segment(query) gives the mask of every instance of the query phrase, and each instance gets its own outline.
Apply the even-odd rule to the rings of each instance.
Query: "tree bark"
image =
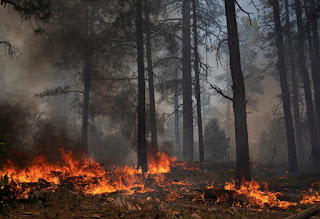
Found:
[[[235,0],[225,0],[225,8],[227,21],[228,37],[228,42],[230,58],[230,66],[233,83],[233,105],[235,124],[236,150],[237,166],[236,177],[240,182],[244,180],[251,181],[251,174],[250,165],[247,123],[246,104],[246,99],[244,79],[241,67],[240,51],[239,46],[239,40],[235,8]]]
[[[295,127],[296,143],[298,155],[298,160],[303,163],[305,156],[302,135],[302,133],[300,116],[299,101],[299,93],[298,89],[297,78],[295,68],[295,57],[293,51],[293,43],[291,31],[290,16],[289,5],[288,0],[285,0],[286,20],[286,34],[288,43],[289,61],[291,76],[292,83],[293,103],[294,115]]]
[[[313,159],[313,164],[315,169],[318,169],[320,165],[319,146],[318,141],[317,130],[313,105],[312,100],[312,95],[310,81],[306,64],[304,43],[304,36],[303,32],[304,32],[302,15],[301,2],[300,0],[295,0],[295,5],[296,15],[298,30],[297,38],[298,42],[297,46],[298,56],[298,62],[300,71],[303,81],[304,89],[306,104],[308,120],[308,124],[310,133]]]
[[[85,50],[85,54],[84,75],[84,95],[83,110],[82,131],[82,152],[86,153],[87,155],[88,151],[88,125],[89,111],[90,97],[91,81],[92,61],[92,54],[89,43],[86,46]]]
[[[137,52],[138,78],[138,165],[142,170],[143,172],[147,172],[148,168],[147,162],[146,143],[146,125],[145,102],[145,87],[144,64],[144,53],[143,22],[143,5],[142,0],[137,0],[136,6],[137,8],[136,22]]]
[[[197,5],[196,0],[192,0],[193,8],[193,25],[194,45],[194,53],[195,59],[194,63],[195,79],[195,95],[197,103],[197,110],[198,128],[199,148],[200,163],[204,161],[204,147],[203,136],[202,115],[201,101],[200,78],[199,63],[198,42],[197,21]]]
[[[192,96],[192,87],[191,64],[191,52],[190,19],[190,0],[184,0],[183,3],[182,14],[183,12],[182,19],[182,58],[183,80],[183,160],[191,162],[194,160],[194,155],[193,146],[194,142],[193,135],[193,119]]]
[[[310,15],[311,29],[312,33],[313,53],[314,63],[315,61],[314,68],[313,81],[315,92],[316,113],[318,128],[318,135],[319,145],[320,143],[320,57],[319,38],[318,25],[317,18],[314,16]],[[310,9],[311,7],[312,9],[315,4],[315,0],[310,0]]]
[[[316,58],[316,49],[317,51],[316,46],[319,50],[319,45],[316,44],[319,43],[317,33],[317,21],[311,17],[310,10],[310,1],[306,0],[304,2],[304,4],[305,12],[307,16],[307,22],[305,26],[308,44],[309,46],[309,51],[311,63],[311,69],[313,86],[314,90],[315,102],[315,110],[317,122],[318,139],[319,142],[320,133],[320,89],[318,63],[316,62],[320,60]],[[315,25],[316,32],[315,33],[311,30],[315,29],[312,27],[311,26]]]
[[[145,22],[146,42],[146,46],[148,74],[149,90],[150,112],[150,122],[151,140],[151,144],[156,153],[158,151],[157,128],[156,112],[155,105],[154,81],[153,65],[152,56],[151,34],[151,30],[150,15],[149,0],[144,0],[145,18]]]
[[[88,154],[88,128],[89,112],[90,98],[91,82],[92,62],[92,58],[93,54],[91,41],[90,38],[90,34],[92,31],[91,26],[92,28],[93,12],[90,15],[90,6],[87,2],[85,14],[86,25],[84,52],[84,76],[83,80],[84,86],[83,112],[82,119],[82,137],[81,141],[82,145],[82,152],[86,154]]]
[[[180,121],[179,104],[179,87],[177,82],[175,89],[174,97],[175,111],[175,140],[176,148],[178,149],[180,157],[182,158],[182,150],[180,140]]]
[[[284,45],[283,40],[283,36],[281,23],[280,14],[279,4],[278,0],[272,0],[272,4],[274,16],[275,29],[276,37],[276,43],[278,51],[278,65],[280,81],[281,88],[282,94],[282,98],[286,129],[287,141],[288,156],[289,166],[289,172],[296,172],[298,168],[297,163],[296,151],[294,131],[293,127],[291,110],[290,95],[287,77],[285,59]]]
[[[232,129],[231,118],[231,111],[230,106],[231,101],[229,100],[227,100],[227,129],[228,137],[231,138],[231,134],[232,132],[231,127]],[[227,95],[230,96],[231,96],[231,94],[230,89],[232,85],[231,86],[231,81],[229,80],[229,76],[227,79]]]

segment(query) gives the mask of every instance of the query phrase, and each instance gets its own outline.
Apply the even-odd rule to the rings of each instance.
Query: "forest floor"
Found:
[[[224,218],[283,218],[300,212],[317,204],[301,204],[297,200],[301,191],[313,188],[315,192],[320,190],[320,177],[313,174],[300,173],[295,175],[290,175],[278,167],[257,167],[252,170],[254,180],[257,182],[264,182],[268,183],[269,190],[273,192],[282,192],[284,200],[294,201],[298,204],[284,209],[273,207],[260,207],[253,204],[241,204],[241,198],[236,202],[227,198],[225,201],[217,202],[217,196],[213,199],[214,194],[207,186],[212,183],[219,188],[219,183],[231,182],[235,175],[234,168],[235,163],[201,163],[199,170],[190,170],[174,169],[171,173],[165,174],[166,179],[173,181],[187,181],[192,185],[176,196],[170,198],[161,191],[152,191],[154,192],[128,194],[119,192],[103,195],[88,196],[71,190],[63,185],[53,193],[35,193],[27,199],[21,200],[10,200],[5,203],[1,200],[1,218],[184,218]],[[315,216],[312,218],[320,218],[320,214],[318,212],[319,217]]]

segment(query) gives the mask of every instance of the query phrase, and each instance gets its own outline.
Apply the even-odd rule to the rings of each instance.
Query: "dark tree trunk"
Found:
[[[82,130],[82,152],[86,153],[87,155],[88,151],[88,127],[89,111],[90,97],[91,81],[92,61],[92,52],[90,46],[90,42],[86,45],[84,57],[85,61],[84,66],[84,92],[83,109]]]
[[[320,132],[320,88],[319,77],[318,64],[319,64],[316,57],[316,47],[319,48],[319,45],[313,43],[318,42],[317,29],[317,21],[313,22],[313,20],[309,12],[310,1],[305,0],[307,1],[304,1],[305,12],[307,16],[307,22],[305,26],[308,44],[309,44],[309,51],[311,63],[312,80],[313,84],[315,100],[315,108],[317,123],[318,137],[318,141],[320,136],[319,130]],[[312,34],[312,29],[311,24],[312,26],[315,24],[316,29],[315,33]]]
[[[183,80],[183,160],[192,162],[194,159],[194,152],[193,146],[194,142],[193,135],[193,118],[192,95],[192,87],[191,64],[191,47],[190,24],[190,0],[183,0],[183,6],[182,13],[183,11],[182,20],[182,58]]]
[[[180,140],[180,121],[179,104],[179,87],[177,82],[175,89],[174,97],[175,111],[175,141],[176,147],[178,150],[181,157],[182,159],[182,150]]]
[[[152,59],[152,55],[151,36],[151,32],[150,13],[149,4],[148,0],[144,0],[145,17],[145,21],[146,43],[147,62],[148,70],[148,74],[149,90],[150,112],[150,120],[151,140],[151,144],[153,148],[156,152],[158,151],[157,130],[157,125],[156,114],[155,103],[154,82],[153,64]]]
[[[92,45],[90,37],[90,33],[92,32],[92,21],[94,16],[93,9],[92,7],[92,12],[90,12],[90,7],[89,3],[87,3],[85,12],[86,28],[85,36],[84,57],[84,76],[83,80],[84,86],[83,112],[82,119],[82,137],[81,141],[82,147],[82,152],[88,154],[88,125],[89,115],[90,95],[91,84],[92,62],[92,55],[93,57]]]
[[[136,25],[137,49],[138,79],[138,166],[141,167],[144,172],[147,172],[148,168],[147,162],[146,143],[146,125],[145,102],[145,87],[144,64],[144,54],[143,23],[143,7],[142,0],[137,0],[137,10]]]
[[[320,52],[319,37],[318,24],[317,19],[315,15],[311,15],[311,27],[313,36],[314,54],[315,59],[317,66],[316,64],[316,69],[318,73],[319,75],[320,73],[320,62],[319,64],[320,58]],[[314,6],[316,5],[314,0],[310,0],[310,4],[312,8]],[[320,88],[320,77],[318,76],[317,86],[319,86]]]
[[[317,18],[314,16],[310,16],[310,22],[311,24],[313,51],[314,67],[313,80],[315,95],[316,113],[318,128],[318,135],[319,145],[320,143],[320,59],[319,40],[318,25]],[[315,7],[315,2],[314,0],[310,0],[310,8],[312,9],[314,5]]]
[[[295,0],[295,6],[297,22],[298,30],[297,38],[298,40],[297,48],[298,56],[298,62],[300,71],[303,81],[304,89],[306,104],[308,120],[308,124],[310,133],[312,150],[313,160],[313,164],[315,169],[319,168],[320,160],[318,142],[317,130],[313,105],[312,100],[312,95],[310,81],[306,64],[304,43],[304,36],[303,31],[304,33],[302,14],[301,4],[300,0]]]
[[[198,46],[198,42],[197,21],[197,5],[196,0],[192,0],[193,8],[193,24],[194,44],[194,53],[195,59],[194,63],[195,79],[195,95],[197,103],[197,111],[198,127],[199,147],[200,162],[204,162],[204,146],[203,137],[202,116],[201,99],[200,80],[199,61]]]
[[[231,102],[228,98],[227,101],[227,110],[226,115],[227,123],[226,127],[227,131],[227,135],[230,140],[232,146],[233,144],[234,146],[234,136],[232,130],[232,125],[231,110],[231,106],[232,100]],[[231,90],[231,86],[232,82],[231,81],[232,79],[228,77],[227,78],[227,95],[230,97],[232,95]],[[230,161],[230,151],[232,154],[233,150],[229,150],[228,153],[228,159],[226,160]]]
[[[291,31],[290,16],[289,5],[288,0],[285,0],[286,20],[286,34],[288,43],[289,61],[291,76],[292,83],[293,103],[294,115],[295,127],[296,143],[298,155],[298,160],[303,163],[305,157],[304,152],[301,124],[300,116],[299,101],[299,93],[298,89],[297,78],[295,70],[295,57],[293,51],[293,43]]]
[[[231,115],[231,101],[229,100],[227,100],[227,129],[228,137],[231,138],[232,132]],[[228,76],[227,81],[227,95],[230,96],[231,96],[231,92],[230,90],[231,86],[231,82]]]
[[[241,68],[241,64],[238,33],[234,0],[225,0],[225,8],[227,21],[228,37],[228,42],[230,58],[230,65],[231,73],[233,81],[233,105],[235,124],[236,149],[237,165],[237,169],[236,178],[240,181],[244,180],[251,181],[251,176],[250,165],[247,123],[246,100],[245,87],[243,75]]]
[[[282,94],[282,98],[286,129],[288,153],[289,169],[290,172],[294,172],[298,170],[297,162],[294,131],[293,127],[291,110],[290,95],[287,77],[285,59],[284,45],[283,40],[283,35],[281,23],[280,14],[279,4],[278,0],[272,0],[272,4],[274,16],[275,29],[276,37],[276,43],[278,51],[278,65],[280,81],[281,88]]]

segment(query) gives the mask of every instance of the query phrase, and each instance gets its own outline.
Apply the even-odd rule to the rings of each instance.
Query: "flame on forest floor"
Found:
[[[34,159],[30,165],[23,169],[16,167],[12,162],[8,161],[4,168],[0,172],[0,176],[8,176],[10,182],[14,182],[18,184],[27,183],[35,183],[42,180],[55,185],[59,185],[66,180],[69,180],[73,184],[75,188],[84,193],[90,195],[109,193],[120,191],[132,194],[136,192],[143,193],[153,191],[153,187],[156,185],[163,188],[170,182],[165,180],[164,173],[169,173],[172,167],[178,167],[175,165],[176,159],[175,157],[171,157],[164,153],[155,153],[151,156],[148,157],[148,172],[143,174],[141,169],[127,166],[121,167],[113,167],[110,171],[105,170],[102,166],[91,158],[87,159],[84,155],[81,159],[76,159],[70,151],[60,150],[62,155],[63,161],[55,164],[51,164],[47,161],[46,157],[40,156]],[[172,184],[181,186],[185,186],[186,182],[174,182],[173,180]],[[148,186],[146,186],[147,182],[147,179],[152,179],[152,182],[148,182]],[[180,163],[179,167],[184,167],[185,163]],[[25,192],[21,197],[26,197]]]
[[[237,188],[235,182],[230,183],[226,183],[225,188],[225,190],[235,191],[237,195],[242,195],[246,196],[249,203],[253,205],[257,205],[261,207],[262,208],[267,208],[267,207],[271,208],[275,207],[276,208],[286,209],[292,206],[296,206],[297,204],[293,202],[279,200],[279,197],[283,197],[283,194],[279,192],[270,192],[268,188],[268,184],[267,183],[263,183],[263,189],[260,184],[255,181],[250,181],[252,182],[245,182],[239,187],[241,188]]]
[[[148,156],[148,173],[143,173],[141,169],[127,166],[121,167],[114,167],[110,170],[106,170],[98,163],[91,158],[83,157],[78,159],[69,151],[60,150],[64,161],[53,164],[49,163],[45,157],[41,156],[34,159],[32,163],[23,169],[16,167],[10,160],[0,172],[0,177],[7,175],[10,183],[14,185],[15,192],[18,193],[20,198],[28,198],[28,194],[33,190],[39,189],[42,186],[34,186],[34,183],[44,182],[50,185],[41,190],[50,191],[54,191],[60,185],[71,184],[74,190],[81,192],[87,195],[92,195],[112,193],[120,191],[128,194],[152,192],[160,188],[165,194],[167,201],[172,201],[183,197],[182,192],[189,192],[193,188],[197,187],[190,182],[184,181],[172,180],[166,177],[164,173],[170,173],[173,167],[174,168],[192,171],[199,169],[199,165],[192,165],[188,163],[176,162],[176,158],[171,157],[164,153],[154,153]],[[286,209],[298,204],[294,202],[284,201],[279,200],[279,197],[284,196],[280,192],[270,192],[266,183],[262,185],[254,181],[244,183],[238,188],[234,182],[224,184],[224,190],[231,191],[237,196],[246,196],[246,206],[257,206],[261,208],[275,208]],[[312,204],[320,201],[320,196],[317,191],[310,190],[301,194],[301,204]],[[228,194],[223,194],[218,197],[216,202],[225,202],[228,198]],[[193,200],[199,200],[206,201],[203,192]],[[217,187],[208,185],[205,189],[214,189]],[[26,184],[31,184],[31,186],[26,186]],[[233,201],[236,202],[235,196]]]
[[[308,189],[308,191],[302,191],[301,195],[302,197],[302,199],[300,203],[305,204],[312,204],[319,203],[320,201],[320,196],[319,192],[312,189]]]

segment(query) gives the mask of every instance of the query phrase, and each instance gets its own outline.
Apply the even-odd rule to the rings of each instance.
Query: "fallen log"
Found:
[[[317,205],[302,211],[294,215],[292,215],[288,217],[284,218],[285,219],[304,219],[309,217],[313,215],[319,211],[320,211],[320,205]]]

